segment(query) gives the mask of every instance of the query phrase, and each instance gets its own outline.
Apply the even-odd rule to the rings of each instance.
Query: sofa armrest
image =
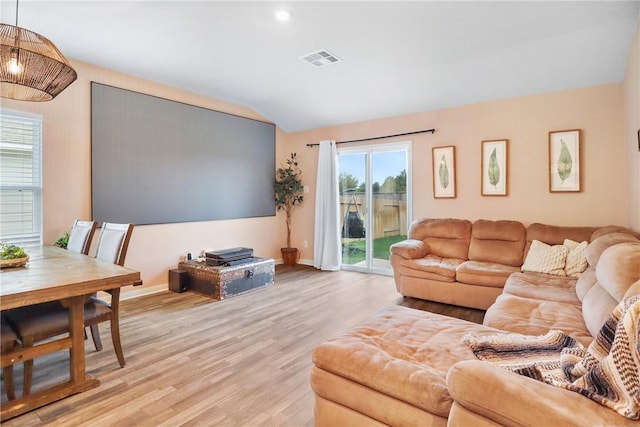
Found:
[[[390,246],[390,253],[398,255],[406,259],[418,259],[422,258],[426,256],[428,252],[428,248],[424,241],[420,240],[412,239],[409,239],[396,243]]]
[[[483,418],[505,426],[535,426],[546,425],[579,426],[603,426],[607,425],[624,426],[638,425],[638,423],[626,418],[611,410],[579,394],[516,374],[494,365],[478,360],[470,360],[457,363],[448,370],[447,383],[454,401],[468,412],[476,413]],[[449,420],[448,427],[456,426],[455,414]]]

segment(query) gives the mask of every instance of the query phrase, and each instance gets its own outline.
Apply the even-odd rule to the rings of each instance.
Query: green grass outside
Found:
[[[365,239],[361,239],[361,240],[348,242],[343,244],[342,255],[342,263],[351,265],[365,260]],[[397,236],[393,236],[375,239],[373,241],[373,258],[389,260],[389,247],[395,243],[406,239],[407,235],[399,235]]]

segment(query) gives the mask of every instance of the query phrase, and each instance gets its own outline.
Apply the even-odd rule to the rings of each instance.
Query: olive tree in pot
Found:
[[[284,265],[295,265],[299,258],[299,252],[297,248],[291,247],[291,229],[293,209],[303,201],[303,194],[304,188],[300,178],[301,172],[297,162],[296,153],[291,153],[290,157],[286,162],[286,167],[277,168],[274,187],[275,197],[275,203],[278,211],[283,210],[286,215],[287,237],[286,244],[286,248],[281,248],[281,251]]]

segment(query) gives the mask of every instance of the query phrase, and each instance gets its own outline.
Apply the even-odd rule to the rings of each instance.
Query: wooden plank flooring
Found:
[[[485,312],[401,297],[395,290],[393,278],[345,271],[323,272],[304,266],[289,267],[277,266],[276,285],[219,302],[190,292],[179,294],[170,291],[121,302],[121,336],[127,364],[123,369],[119,367],[111,344],[108,324],[100,324],[104,350],[96,352],[90,339],[86,341],[88,372],[102,382],[99,387],[7,421],[5,426],[172,426],[313,426],[313,395],[309,385],[312,349],[318,344],[360,322],[387,305],[402,305],[481,322]],[[68,371],[67,353],[62,352],[35,361],[34,389],[62,380]],[[17,386],[20,393],[22,369],[18,367],[15,373]],[[3,387],[2,402],[6,401]]]

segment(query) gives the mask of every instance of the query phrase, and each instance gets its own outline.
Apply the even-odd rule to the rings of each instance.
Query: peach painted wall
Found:
[[[624,88],[625,130],[625,134],[627,142],[627,159],[629,175],[628,204],[630,226],[636,230],[640,230],[640,134],[640,23],[639,21],[632,43],[625,75]]]
[[[301,259],[312,259],[315,185],[318,148],[309,148],[304,145],[326,139],[347,140],[435,128],[435,134],[424,134],[379,141],[386,142],[411,140],[413,156],[413,218],[428,217],[450,217],[474,219],[515,219],[526,223],[539,222],[561,225],[603,225],[612,224],[629,225],[628,211],[629,175],[627,170],[625,134],[623,120],[623,84],[611,84],[581,89],[516,98],[362,122],[285,135],[285,150],[298,152],[305,176],[303,182],[311,187],[309,197],[295,214],[293,239],[296,246],[302,248],[302,241],[309,241],[309,248],[303,249]],[[582,129],[582,193],[548,193],[548,131]],[[509,197],[484,197],[480,195],[480,141],[489,139],[509,139]],[[456,145],[457,199],[436,199],[432,196],[431,147]]]
[[[41,103],[22,102],[2,99],[1,108],[42,114],[43,121],[43,242],[50,245],[70,226],[76,218],[89,219],[91,214],[90,161],[90,82],[94,81],[157,96],[255,119],[264,120],[261,116],[247,108],[122,74],[84,63],[71,61],[78,74],[78,80],[52,101]],[[125,265],[141,271],[144,287],[167,284],[167,269],[175,268],[186,251],[197,253],[203,249],[216,249],[238,246],[254,247],[256,255],[280,259],[279,247],[286,234],[283,217],[271,217],[232,220],[137,226],[134,230]],[[276,130],[276,159],[282,158],[281,142],[283,135],[281,129]]]

